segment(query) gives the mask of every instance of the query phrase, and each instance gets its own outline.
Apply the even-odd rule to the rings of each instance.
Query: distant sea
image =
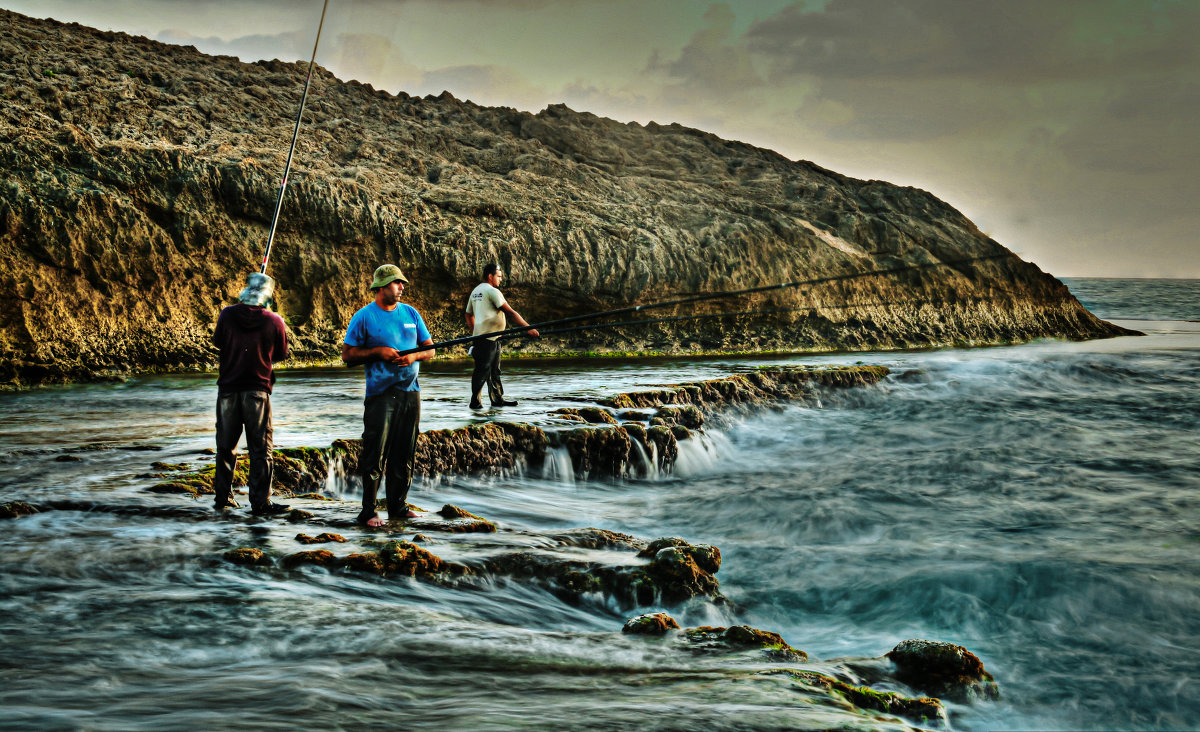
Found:
[[[878,387],[829,392],[819,405],[762,412],[685,445],[675,471],[646,480],[584,481],[565,471],[491,479],[451,478],[415,485],[414,504],[454,503],[519,532],[593,526],[649,538],[675,536],[720,546],[725,560],[717,578],[733,605],[618,609],[600,600],[572,604],[524,584],[499,580],[470,591],[418,581],[381,581],[321,570],[280,576],[212,561],[225,549],[254,539],[254,524],[57,511],[0,523],[0,728],[117,730],[402,728],[418,730],[753,730],[892,727],[869,718],[821,718],[780,688],[736,683],[713,658],[621,636],[622,622],[639,611],[666,610],[685,626],[743,624],[779,633],[819,666],[844,657],[877,657],[908,637],[957,642],[979,655],[1000,685],[999,701],[949,706],[952,726],[962,730],[1181,730],[1200,725],[1200,360],[1200,280],[1067,279],[1067,286],[1096,314],[1148,335],[1078,343],[1052,339],[1013,347],[770,359],[505,363],[506,385],[521,404],[503,417],[549,426],[548,411],[633,388],[719,377],[749,364],[868,362],[886,364],[894,373]],[[146,493],[149,461],[193,461],[212,443],[213,376],[169,375],[0,395],[0,489],[5,501],[67,496],[138,505],[168,505],[185,499]],[[275,395],[277,443],[320,446],[361,433],[362,374],[348,369],[283,371]],[[425,429],[468,424],[466,365],[435,364],[422,374]],[[80,448],[96,445],[156,445],[158,452]]]

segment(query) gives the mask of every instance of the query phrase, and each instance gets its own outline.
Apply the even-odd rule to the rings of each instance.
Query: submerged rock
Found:
[[[9,519],[34,514],[40,512],[39,508],[27,503],[21,502],[9,502],[0,504],[0,519]]]
[[[403,575],[408,576],[420,576],[444,573],[464,574],[469,571],[465,566],[445,561],[427,550],[407,541],[390,541],[378,553],[380,566],[383,574],[387,576]]]
[[[938,699],[926,697],[915,698],[905,697],[893,692],[875,690],[867,686],[856,686],[817,672],[794,670],[763,672],[770,674],[786,674],[804,687],[835,693],[857,708],[876,711],[903,717],[925,725],[943,727],[948,725],[945,708]]]
[[[314,537],[301,533],[296,535],[295,540],[302,544],[306,544],[329,543],[333,542],[340,543],[346,543],[347,539],[339,534],[326,532]]]
[[[660,550],[649,563],[624,565],[573,558],[537,551],[523,551],[488,557],[481,562],[481,571],[497,575],[532,579],[567,599],[576,599],[588,593],[600,593],[610,597],[623,607],[646,606],[657,603],[677,604],[699,596],[723,603],[718,581],[711,573],[700,569],[690,555],[678,547],[668,546]],[[571,545],[592,548],[622,548],[641,549],[645,545],[629,536],[598,533],[578,535]]]
[[[223,558],[235,564],[258,566],[270,565],[272,561],[263,550],[255,548],[237,548],[224,553]]]
[[[326,567],[334,565],[336,561],[336,557],[331,551],[322,549],[323,550],[315,550],[303,551],[288,555],[282,558],[281,563],[285,568],[294,568],[298,566],[308,564]]]
[[[615,531],[588,527],[590,528],[574,529],[549,535],[559,546],[574,547],[592,549],[629,549],[640,550],[646,546],[646,542],[633,536]]]
[[[690,644],[706,650],[734,650],[738,651],[750,649],[761,650],[767,658],[777,661],[808,661],[808,655],[803,651],[793,648],[777,633],[760,630],[743,625],[727,627],[703,626],[687,629],[684,634]]]
[[[154,470],[178,472],[181,471],[186,471],[190,469],[190,465],[186,463],[168,463],[157,461],[150,464]]]
[[[446,504],[436,513],[449,521],[440,529],[456,533],[490,533],[496,531],[496,525],[492,522],[451,504]]]

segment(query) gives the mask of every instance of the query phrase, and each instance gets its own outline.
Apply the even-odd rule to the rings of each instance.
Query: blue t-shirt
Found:
[[[373,301],[356,312],[350,321],[344,342],[351,347],[373,348],[386,346],[401,351],[417,347],[422,342],[432,338],[418,310],[409,305],[401,303],[391,311],[385,310]],[[394,386],[403,391],[420,391],[418,380],[419,361],[403,367],[381,360],[376,360],[365,364],[367,398],[375,396]]]

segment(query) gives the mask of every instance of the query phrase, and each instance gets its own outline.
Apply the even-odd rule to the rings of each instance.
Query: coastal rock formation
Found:
[[[495,422],[423,432],[418,436],[415,475],[483,474],[494,475],[520,469],[541,469],[548,448],[565,448],[577,476],[613,477],[628,474],[640,476],[670,468],[678,456],[678,441],[686,440],[708,420],[720,423],[732,414],[785,401],[800,403],[815,399],[819,389],[873,385],[888,374],[886,367],[864,366],[843,367],[788,367],[755,369],[723,378],[678,385],[652,391],[623,393],[603,401],[610,406],[637,406],[656,410],[642,413],[649,423],[628,422],[620,423],[601,407],[572,408],[568,416],[587,415],[587,421],[603,426],[547,431],[532,425]],[[307,447],[278,449],[273,454],[275,469],[274,491],[279,495],[320,498],[330,474],[344,479],[356,474],[361,440],[341,439],[326,449]],[[187,465],[156,462],[151,466],[165,472],[148,474],[162,480],[146,489],[152,492],[195,496],[213,494],[214,465],[186,473]],[[487,522],[449,504],[441,510],[444,517],[465,519],[463,531],[486,531]],[[249,476],[247,459],[242,455],[235,464],[233,486],[245,486]],[[699,562],[720,562],[719,551],[715,557],[695,558]]]
[[[859,709],[894,715],[937,727],[947,726],[947,712],[940,699],[928,697],[907,697],[893,691],[884,691],[873,687],[880,682],[889,683],[893,678],[876,673],[869,680],[859,675],[854,664],[844,665],[835,661],[825,664],[826,668],[845,678],[836,678],[829,673],[795,668],[776,669],[760,672],[764,675],[783,675],[792,679],[801,690],[823,694],[822,703],[841,703]],[[756,653],[766,660],[778,663],[807,663],[808,654],[792,647],[777,633],[742,625],[726,627],[704,626],[682,629],[674,618],[662,611],[631,617],[622,628],[622,632],[629,635],[659,638],[679,644],[690,650],[707,654],[743,654],[748,651]],[[857,663],[868,667],[888,662],[886,657]],[[921,688],[932,677],[919,672],[920,684],[913,688]],[[944,648],[952,645],[922,641],[932,647]],[[917,641],[906,641],[896,648],[908,648]],[[929,649],[924,647],[916,652],[923,656]],[[985,674],[980,663],[978,671]]]
[[[543,320],[691,294],[814,280],[812,285],[652,312],[661,316],[714,314],[718,317],[596,330],[512,343],[512,349],[558,353],[827,351],[1011,342],[1040,337],[1098,338],[1123,332],[1087,313],[1059,281],[1013,255],[948,204],[921,190],[861,180],[677,124],[623,124],[555,104],[536,114],[463,102],[446,93],[420,98],[377,90],[317,68],[268,272],[278,278],[277,307],[292,330],[295,363],[335,361],[348,318],[370,297],[365,287],[376,264],[397,261],[413,281],[406,295],[421,310],[438,341],[460,335],[462,304],[485,261],[498,261],[509,274],[507,292],[529,318]],[[151,370],[211,369],[217,360],[209,339],[219,309],[230,302],[262,256],[307,64],[273,61],[248,64],[142,38],[0,13],[0,382],[27,383]]]

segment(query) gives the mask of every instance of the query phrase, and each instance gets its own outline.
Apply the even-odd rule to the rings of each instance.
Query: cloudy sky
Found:
[[[1058,276],[1200,277],[1200,0],[498,0],[331,0],[317,61],[339,76],[410,94],[449,92],[481,104],[510,106],[535,112],[554,102],[623,121],[680,122],[858,177],[921,187],[956,206],[1001,243]],[[323,0],[0,0],[0,7],[239,56],[308,60]]]

